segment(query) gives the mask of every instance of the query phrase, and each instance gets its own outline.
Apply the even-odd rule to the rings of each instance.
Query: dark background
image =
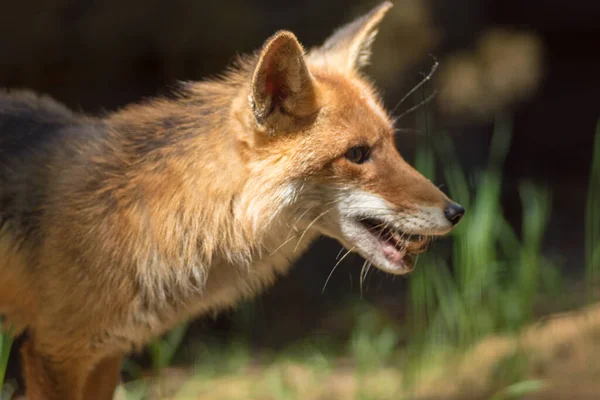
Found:
[[[445,129],[452,135],[464,167],[474,173],[486,163],[494,113],[507,111],[514,116],[513,139],[506,164],[503,202],[507,216],[517,229],[521,212],[517,184],[526,178],[550,188],[553,194],[553,213],[545,244],[546,252],[572,277],[583,270],[583,223],[588,171],[596,122],[600,115],[600,3],[596,0],[429,0],[399,0],[382,24],[368,73],[383,90],[385,102],[391,108],[431,67],[430,52],[440,60],[440,71],[425,89],[430,90],[456,81],[449,73],[454,57],[464,55],[477,59],[478,41],[493,29],[501,28],[533,38],[538,42],[540,73],[525,79],[525,94],[500,96],[489,90],[469,103],[470,110],[446,111],[443,94],[425,108],[437,121],[434,128],[424,130],[414,116],[401,120],[399,128],[421,129],[421,133],[403,133],[397,141],[401,152],[411,161],[414,148]],[[303,2],[231,0],[209,1],[196,0],[3,0],[0,4],[0,87],[27,88],[49,94],[73,108],[94,114],[109,111],[144,97],[166,93],[177,80],[198,80],[221,72],[232,60],[235,54],[253,51],[278,29],[291,29],[307,48],[320,44],[335,28],[369,10],[377,1],[341,0],[308,0]],[[336,271],[322,294],[322,289],[341,246],[322,239],[297,266],[270,291],[236,314],[226,313],[217,318],[203,318],[193,324],[188,335],[195,336],[211,333],[226,338],[231,334],[242,334],[255,345],[279,346],[320,331],[345,335],[347,331],[342,318],[344,306],[358,297],[388,311],[393,318],[402,318],[406,280],[371,272],[361,293],[358,282],[362,260],[351,256]],[[504,65],[513,74],[510,48],[495,52],[490,65]],[[419,101],[424,93],[418,92],[405,108]],[[477,107],[494,98],[494,106]]]

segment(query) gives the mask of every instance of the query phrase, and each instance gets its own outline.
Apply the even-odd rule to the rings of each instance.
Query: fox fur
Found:
[[[412,268],[408,255],[422,250],[424,242],[407,239],[445,234],[456,222],[457,206],[402,159],[394,146],[393,123],[372,86],[359,71],[368,60],[370,46],[379,23],[392,4],[386,2],[336,32],[324,45],[306,53],[292,32],[281,31],[272,36],[257,53],[241,59],[220,79],[186,84],[173,98],[157,98],[131,105],[101,118],[79,114],[46,97],[27,92],[0,93],[0,313],[16,333],[26,332],[27,338],[21,352],[29,400],[110,400],[118,382],[121,357],[188,318],[229,307],[271,285],[279,275],[284,274],[318,235],[329,235],[385,271],[402,275]],[[385,228],[360,223],[364,218],[384,224]],[[396,234],[395,239],[378,237],[374,233]]]

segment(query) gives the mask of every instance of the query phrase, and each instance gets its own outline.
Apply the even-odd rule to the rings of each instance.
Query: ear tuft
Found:
[[[325,42],[321,47],[311,51],[309,57],[316,59],[320,58],[328,63],[341,68],[346,71],[360,68],[368,64],[370,57],[371,47],[377,33],[377,28],[385,15],[394,6],[390,1],[386,1],[374,8],[368,13],[335,31]]]
[[[312,99],[313,94],[313,82],[304,58],[304,51],[294,34],[288,31],[279,31],[266,41],[261,52],[252,80],[252,91],[251,100],[254,113],[258,122],[262,124],[274,112],[282,112],[293,113],[306,102]]]

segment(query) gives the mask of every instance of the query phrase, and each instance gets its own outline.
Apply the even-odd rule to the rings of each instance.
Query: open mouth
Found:
[[[388,261],[397,267],[408,272],[414,270],[414,256],[427,250],[427,248],[431,240],[430,236],[414,234],[409,234],[390,226],[387,222],[371,218],[367,218],[357,220],[375,239],[378,243],[383,254]]]

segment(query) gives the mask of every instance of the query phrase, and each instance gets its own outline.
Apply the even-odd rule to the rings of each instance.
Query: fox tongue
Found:
[[[395,264],[399,264],[403,262],[403,258],[405,257],[405,250],[398,250],[393,243],[387,242],[382,244],[382,249],[385,256],[389,261]]]

